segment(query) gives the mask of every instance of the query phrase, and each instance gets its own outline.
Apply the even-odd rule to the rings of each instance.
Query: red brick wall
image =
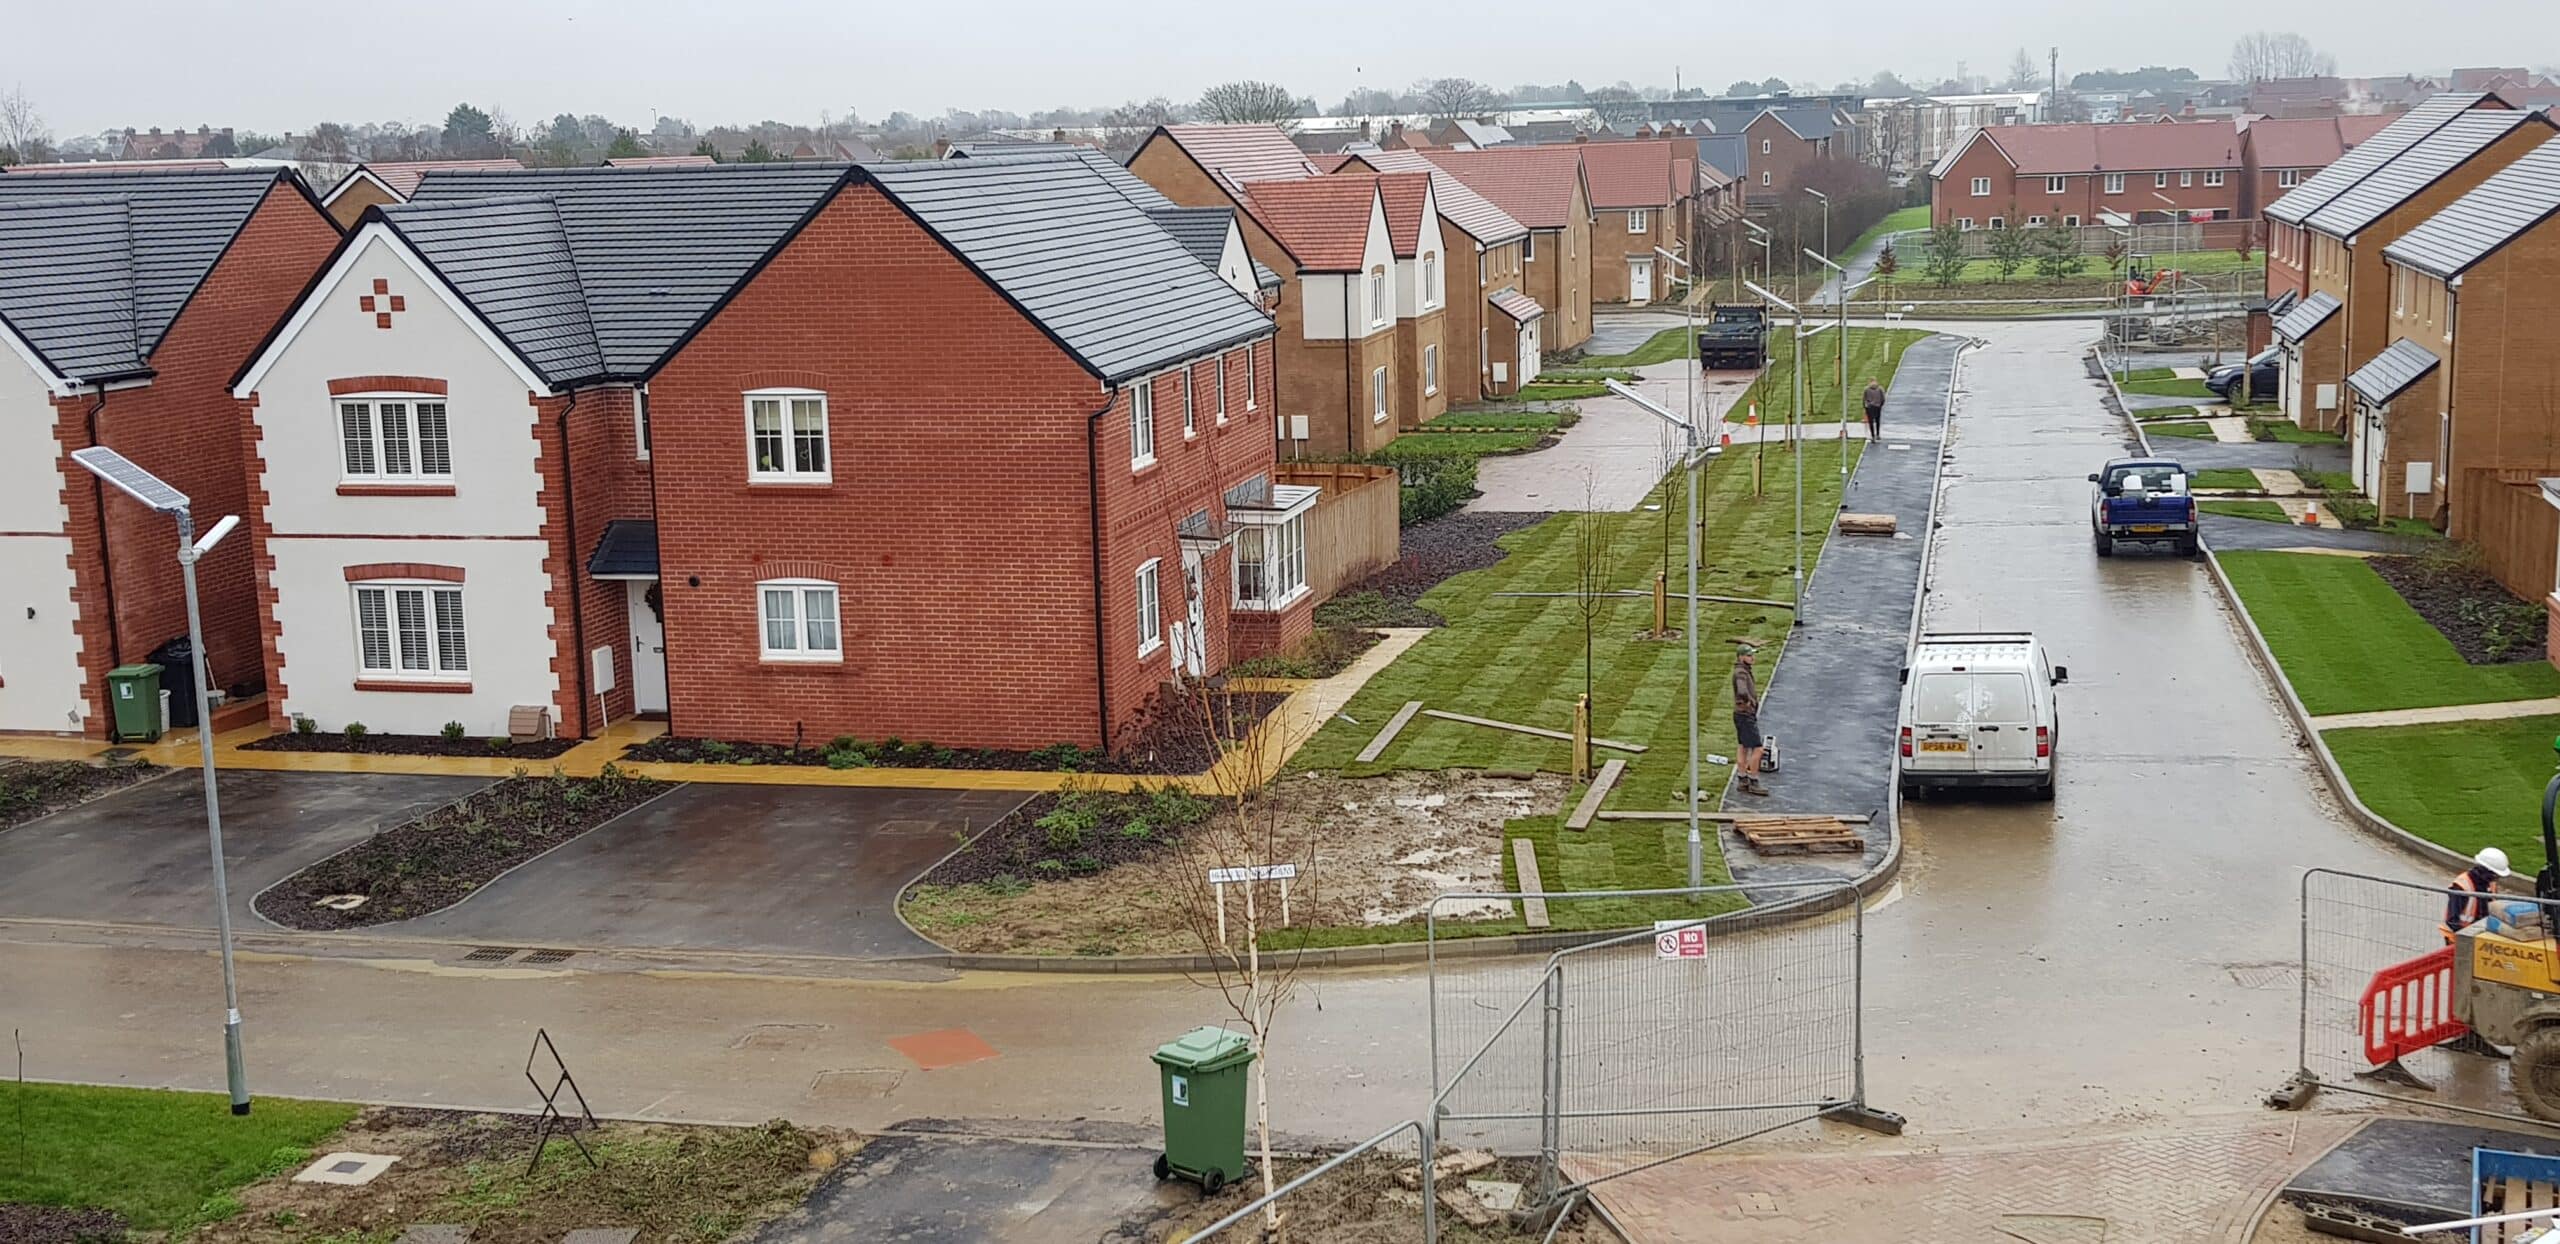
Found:
[[[649,462],[638,460],[634,432],[634,392],[626,388],[592,388],[559,398],[534,400],[539,415],[535,432],[545,511],[546,568],[552,585],[546,595],[556,620],[551,629],[552,667],[560,682],[554,713],[561,735],[583,736],[634,712],[627,589],[622,581],[596,581],[587,575],[586,564],[609,520],[650,517]],[[598,694],[587,654],[599,648],[613,651],[614,689]],[[565,411],[571,478],[560,476],[560,431]],[[574,525],[561,521],[564,490],[574,499]]]
[[[157,374],[144,388],[110,391],[96,416],[98,438],[189,495],[200,529],[227,515],[248,517],[249,487],[243,457],[244,408],[227,394],[231,376],[283,316],[337,243],[338,229],[298,189],[280,184],[268,192],[148,360]],[[107,557],[99,559],[95,497],[87,472],[68,461],[68,451],[89,445],[86,412],[98,399],[87,395],[57,403],[82,623],[93,734],[103,734],[104,675],[114,662],[136,663],[164,641],[185,634],[187,624],[173,522],[117,495],[106,497]],[[263,685],[265,676],[250,540],[235,535],[197,565],[207,658],[215,684],[226,687]],[[105,602],[91,585],[105,583],[114,594],[115,636],[107,635]]]
[[[1972,219],[1976,228],[1983,227],[1990,215],[2007,215],[2011,201],[2017,197],[2013,167],[1989,140],[1975,139],[1936,185],[1932,194],[1932,226],[1943,226],[1961,217]],[[1973,178],[1990,177],[1990,196],[1976,197],[1970,193]],[[1751,173],[1756,184],[1760,158],[1756,138],[1751,146]],[[2047,215],[2063,211],[2084,211],[2079,206],[2068,209],[2047,207]],[[2050,198],[2039,194],[2039,202]]]
[[[1088,429],[1095,430],[1103,498],[1103,647],[1114,729],[1124,729],[1169,669],[1168,647],[1137,659],[1133,579],[1138,563],[1161,556],[1164,621],[1180,616],[1181,567],[1171,524],[1192,509],[1217,506],[1216,481],[1271,459],[1272,361],[1263,342],[1256,412],[1233,411],[1223,430],[1204,411],[1200,436],[1186,442],[1173,378],[1158,378],[1156,467],[1130,477],[1126,394],[1106,394],[1090,376],[907,216],[867,186],[842,193],[650,382],[672,725],[681,735],[764,740],[901,737],[964,746],[1035,747],[1059,741],[1098,744]],[[781,384],[826,391],[833,481],[825,485],[748,484],[743,392]],[[843,663],[774,664],[761,660],[758,580],[786,575],[830,578],[839,585]],[[1225,569],[1212,563],[1211,601],[1224,599]]]

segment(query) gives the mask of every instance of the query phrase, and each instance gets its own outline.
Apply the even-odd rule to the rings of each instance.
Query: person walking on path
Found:
[[[1886,390],[1872,377],[1864,391],[1863,397],[1867,435],[1871,442],[1880,438],[1882,414],[1886,398]]]
[[[1757,722],[1760,702],[1754,676],[1755,646],[1746,642],[1738,645],[1737,660],[1732,674],[1733,712],[1737,736],[1736,786],[1744,793],[1755,796],[1765,796],[1770,793],[1758,780],[1764,741]]]

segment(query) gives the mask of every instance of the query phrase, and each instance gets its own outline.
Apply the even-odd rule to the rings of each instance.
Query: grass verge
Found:
[[[2216,438],[2208,425],[2197,422],[2147,424],[2145,430],[2148,435],[2156,437],[2163,436],[2184,439],[2211,440]]]
[[[2272,418],[2268,419],[2252,419],[2249,426],[2254,439],[2263,442],[2315,445],[2336,445],[2344,443],[2344,438],[2336,433],[2305,429],[2287,419]]]
[[[2218,555],[2219,561],[2307,710],[2320,715],[2560,696],[2560,671],[2541,661],[2474,666],[2360,558],[2248,551]]]
[[[250,1116],[235,1118],[221,1095],[87,1086],[0,1082],[0,1116],[17,1135],[0,1144],[0,1203],[102,1208],[117,1212],[136,1228],[175,1232],[237,1213],[236,1189],[310,1162],[316,1145],[357,1115],[355,1105],[261,1097]]]
[[[1686,327],[1676,326],[1662,330],[1633,350],[1618,355],[1585,355],[1572,366],[1581,371],[1625,369],[1666,362],[1686,357],[1689,348],[1684,337]]]
[[[2215,396],[2202,381],[2163,377],[2154,379],[2135,379],[2121,383],[2119,387],[2126,393],[2152,396],[2190,398],[2215,401]]]
[[[1846,338],[1849,394],[1861,394],[1869,379],[1876,379],[1890,388],[1902,357],[1912,343],[1932,335],[1926,330],[1851,328]],[[1805,355],[1808,410],[1803,418],[1806,423],[1837,423],[1844,409],[1831,333],[1807,341]],[[1732,408],[1738,412],[1757,402],[1765,423],[1781,422],[1792,398],[1794,360],[1791,346],[1773,344],[1771,362]]]
[[[2500,846],[2527,872],[2540,857],[2538,802],[2554,768],[2553,739],[2560,734],[2560,715],[2508,719],[2326,731],[2322,736],[2360,799],[2379,815],[2413,833],[2468,856],[2484,846]]]
[[[1422,427],[1419,431],[1437,433],[1464,432],[1548,432],[1571,426],[1579,416],[1549,411],[1498,409],[1452,410]]]
[[[2147,423],[2166,420],[2189,420],[2205,417],[2197,406],[2171,406],[2155,408],[2136,409],[2129,412],[2137,422]]]
[[[1885,236],[1898,233],[1926,230],[1930,225],[1931,209],[1926,203],[1897,209],[1889,213],[1854,239],[1840,254],[1845,255],[1856,254]],[[1915,255],[1897,253],[1897,263],[1906,266],[1913,264],[1919,257]]]
[[[2189,487],[2196,489],[2223,489],[2252,491],[2261,490],[2264,486],[2254,472],[2244,468],[2211,468],[2194,472],[2189,478]]]
[[[2291,521],[2281,506],[2271,500],[2200,500],[2199,507],[2202,513],[2286,524]]]

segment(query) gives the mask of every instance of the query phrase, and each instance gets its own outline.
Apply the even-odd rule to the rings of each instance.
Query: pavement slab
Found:
[[[2216,441],[2229,444],[2254,443],[2248,421],[2242,417],[2218,416],[2209,418],[2204,421],[2213,434]]]
[[[1200,1202],[1199,1189],[1187,1183],[1155,1181],[1150,1168],[1158,1150],[979,1137],[893,1133],[867,1142],[799,1208],[748,1236],[750,1244],[874,1244],[883,1240],[919,1244],[1138,1244],[1162,1239],[1172,1220]]]
[[[2321,731],[2389,726],[2435,724],[2481,720],[2496,720],[2560,714],[2560,698],[2537,699],[2440,706],[2333,715],[2311,718],[2311,727]]]
[[[1527,453],[1484,457],[1478,461],[1478,496],[1465,508],[1479,512],[1542,512],[1586,509],[1623,511],[1634,508],[1651,492],[1678,453],[1682,435],[1665,421],[1624,398],[1610,395],[1579,400],[1580,420],[1548,448]],[[1678,415],[1694,404],[1710,428],[1750,384],[1752,372],[1708,371],[1701,383],[1691,380],[1685,359],[1635,369],[1638,379],[1629,386]]]

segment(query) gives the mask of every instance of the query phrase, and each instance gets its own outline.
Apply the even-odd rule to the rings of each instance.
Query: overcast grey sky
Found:
[[[16,0],[0,85],[20,84],[61,137],[121,127],[220,125],[300,133],[317,120],[438,122],[455,101],[501,106],[518,122],[591,111],[643,129],[661,112],[708,124],[773,119],[812,123],[821,109],[875,120],[898,108],[924,116],[948,107],[1034,109],[1114,103],[1159,94],[1187,100],[1203,86],[1243,76],[1274,79],[1329,106],[1358,84],[1400,86],[1422,76],[1467,76],[1504,88],[1523,82],[1671,84],[1674,74],[1714,90],[1739,77],[1835,82],[1885,69],[1935,80],[1965,59],[1975,72],[2003,75],[2015,48],[2059,46],[2064,72],[2165,62],[2219,75],[2233,37],[2247,29],[2299,30],[2354,75],[2560,60],[2560,23],[2551,0],[2212,0],[2158,0],[2119,7],[2060,1],[1948,9],[1901,0],[1831,0],[1821,4],[1728,0],[1598,5],[1572,0],[1475,0],[1463,5],[1334,0],[1245,5],[1176,0],[978,0],[974,3],[610,0],[436,0],[411,4],[349,4],[339,0],[127,0],[100,9],[62,0]]]

